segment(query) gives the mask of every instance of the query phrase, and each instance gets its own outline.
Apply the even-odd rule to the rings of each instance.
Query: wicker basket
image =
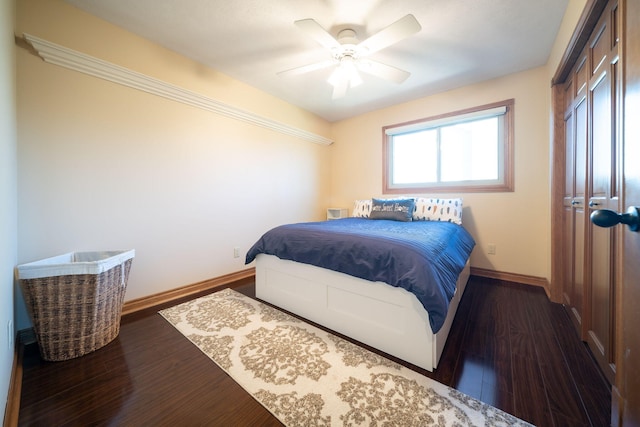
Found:
[[[81,356],[101,348],[117,337],[120,327],[120,319],[128,277],[135,251],[111,251],[109,252],[84,252],[67,254],[18,267],[18,276],[28,310],[32,319],[42,359],[50,361],[61,361]]]

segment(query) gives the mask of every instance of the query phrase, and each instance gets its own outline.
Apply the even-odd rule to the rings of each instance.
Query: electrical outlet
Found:
[[[240,251],[239,247],[234,247],[233,250],[233,254],[234,258],[238,258],[240,255]]]
[[[495,255],[496,253],[496,245],[491,243],[492,244],[488,244],[488,254],[491,255]]]

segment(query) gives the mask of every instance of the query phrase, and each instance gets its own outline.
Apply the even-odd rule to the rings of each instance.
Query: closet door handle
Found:
[[[593,201],[589,201],[588,206],[590,207],[594,207],[599,206],[602,204],[599,202]]]
[[[591,221],[596,225],[602,227],[611,227],[620,223],[628,225],[630,230],[636,232],[640,231],[640,207],[635,207],[633,206],[628,208],[627,212],[623,214],[618,213],[614,211],[605,209],[593,211],[590,216]]]

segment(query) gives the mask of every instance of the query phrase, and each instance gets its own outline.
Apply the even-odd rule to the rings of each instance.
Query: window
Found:
[[[514,99],[443,115],[395,125],[383,127],[383,180],[383,193],[426,192],[466,192],[513,191],[513,115]]]

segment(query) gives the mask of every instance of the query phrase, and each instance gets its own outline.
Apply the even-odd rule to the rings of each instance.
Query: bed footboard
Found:
[[[382,351],[430,371],[436,369],[460,299],[469,277],[469,266],[468,262],[459,278],[456,292],[443,326],[437,334],[432,333],[426,311],[414,295],[403,289],[390,286],[380,282],[371,282],[341,273],[309,265],[281,259],[271,255],[259,254],[256,260],[256,296],[261,299]]]

